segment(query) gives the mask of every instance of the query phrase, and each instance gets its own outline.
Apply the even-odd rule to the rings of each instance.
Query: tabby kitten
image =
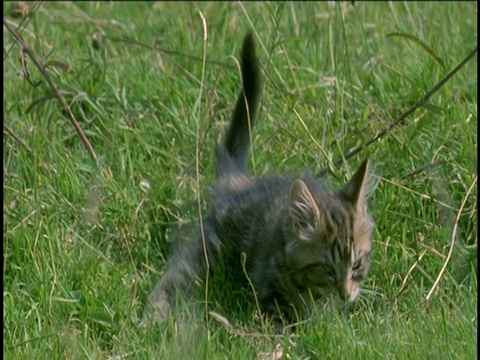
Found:
[[[346,185],[335,191],[327,190],[310,175],[303,177],[274,176],[254,179],[247,173],[246,168],[252,130],[260,104],[263,88],[260,66],[256,54],[253,36],[248,33],[244,40],[241,56],[243,88],[237,101],[231,122],[223,144],[217,147],[216,160],[217,181],[211,189],[211,207],[209,215],[203,222],[203,231],[192,241],[185,243],[174,252],[164,275],[150,296],[150,305],[161,319],[166,317],[177,302],[176,293],[188,298],[195,295],[195,280],[205,278],[207,271],[215,272],[220,260],[227,265],[228,271],[242,267],[240,257],[244,256],[246,270],[254,286],[262,311],[288,323],[303,319],[311,301],[336,293],[346,302],[353,302],[359,293],[361,283],[366,279],[370,264],[372,222],[367,212],[367,186],[369,165],[368,160],[364,162]]]

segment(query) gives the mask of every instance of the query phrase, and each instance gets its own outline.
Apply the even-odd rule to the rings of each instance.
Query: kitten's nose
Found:
[[[354,302],[356,299],[359,293],[359,288],[360,287],[356,286],[355,287],[352,292],[351,292],[349,297],[347,301],[350,302]]]
[[[338,289],[339,291],[339,295],[341,299],[348,303],[351,303],[355,301],[359,293],[359,286],[352,282],[349,282],[343,286]]]

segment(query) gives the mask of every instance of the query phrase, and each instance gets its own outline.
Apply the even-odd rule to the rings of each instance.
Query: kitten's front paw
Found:
[[[149,304],[146,306],[142,320],[139,327],[145,328],[154,323],[160,323],[165,321],[168,317],[171,311],[171,307],[168,299],[168,295],[165,291],[156,289],[150,296],[149,300]]]
[[[277,334],[283,334],[284,332],[285,325],[281,318],[278,316],[279,317],[274,317],[272,320],[272,324],[274,332]]]

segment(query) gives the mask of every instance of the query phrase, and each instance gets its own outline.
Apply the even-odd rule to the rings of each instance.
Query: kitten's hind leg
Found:
[[[195,281],[204,279],[207,274],[207,270],[213,271],[220,249],[220,243],[211,225],[207,222],[204,228],[204,236],[199,236],[192,241],[182,243],[174,252],[169,260],[165,273],[152,292],[149,297],[149,303],[146,308],[142,323],[143,326],[152,321],[163,321],[167,319],[171,312],[176,306],[178,302],[183,301],[190,302],[197,292]],[[206,249],[208,262],[206,259],[205,250]]]

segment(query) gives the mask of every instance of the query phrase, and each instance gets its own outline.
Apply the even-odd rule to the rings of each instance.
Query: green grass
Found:
[[[82,359],[86,358],[177,359],[254,359],[281,344],[291,359],[473,359],[477,351],[477,189],[466,195],[477,179],[477,62],[475,57],[423,106],[398,127],[355,157],[332,168],[325,181],[337,186],[349,177],[363,158],[370,157],[378,185],[369,206],[376,225],[372,271],[360,301],[352,312],[344,315],[333,308],[320,310],[311,322],[299,327],[294,337],[277,339],[265,331],[258,333],[254,304],[212,302],[209,307],[245,330],[236,336],[210,318],[209,326],[189,327],[177,335],[173,321],[142,331],[138,326],[149,293],[161,276],[177,228],[198,218],[197,197],[206,203],[208,186],[213,179],[213,145],[223,134],[241,83],[236,60],[245,31],[254,30],[267,80],[265,98],[256,130],[251,170],[258,175],[274,171],[301,172],[307,167],[316,172],[369,139],[414,103],[472,50],[477,42],[477,4],[472,2],[444,3],[257,3],[44,3],[31,19],[7,17],[8,21],[22,25],[22,35],[41,61],[54,60],[69,64],[69,73],[51,65],[48,70],[67,100],[99,158],[100,167],[93,161],[41,73],[28,60],[28,69],[33,80],[42,82],[35,88],[20,75],[19,47],[4,26],[4,355],[9,359]],[[403,37],[386,37],[393,32],[409,33],[424,42],[444,61],[445,69],[420,45]],[[456,232],[453,254],[432,297],[425,299],[447,260],[454,228]],[[203,29],[200,11],[206,19],[208,33],[205,72],[202,78]],[[114,38],[127,38],[182,54],[162,53]],[[98,51],[92,47],[91,37],[97,31],[107,35]],[[213,291],[223,298],[221,278]],[[149,190],[140,185],[147,180]],[[434,161],[437,165],[421,169]]]

